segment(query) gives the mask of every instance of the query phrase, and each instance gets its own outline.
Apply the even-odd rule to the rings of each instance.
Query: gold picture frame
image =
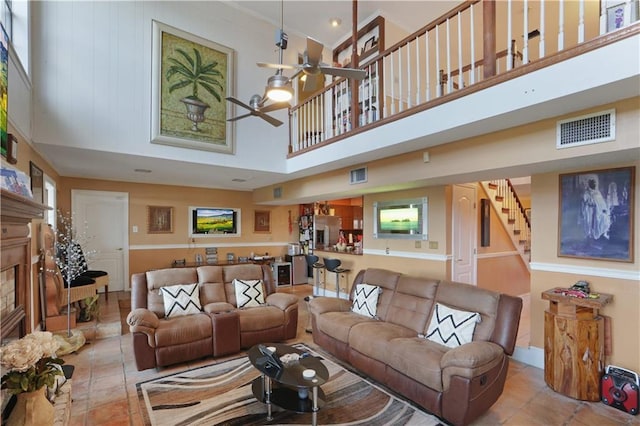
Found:
[[[270,222],[270,211],[262,211],[256,210],[254,216],[254,232],[259,233],[271,233]]]
[[[148,206],[148,226],[147,230],[149,234],[173,233],[173,207],[167,206]]]
[[[225,98],[233,93],[235,81],[235,50],[187,32],[153,20],[152,79],[151,143],[155,143],[180,147],[233,154],[235,150],[234,123],[229,121],[233,112]],[[201,67],[195,73],[192,67]]]

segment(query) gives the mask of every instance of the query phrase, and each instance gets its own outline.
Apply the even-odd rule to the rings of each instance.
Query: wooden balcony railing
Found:
[[[375,126],[382,120],[387,122],[399,119],[471,92],[473,87],[497,75],[507,75],[515,68],[535,70],[536,66],[526,67],[558,53],[574,48],[632,23],[632,11],[635,4],[633,0],[622,1],[623,19],[616,21],[612,11],[606,8],[607,3],[588,0],[469,0],[382,52],[360,67],[368,72],[364,81],[337,79],[313,96],[290,110],[290,129],[289,156],[299,155],[317,147],[332,143]],[[357,94],[358,102],[352,102],[353,93]],[[523,73],[511,73],[512,77]]]

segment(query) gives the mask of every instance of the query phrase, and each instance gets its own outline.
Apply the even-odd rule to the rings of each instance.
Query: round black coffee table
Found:
[[[319,387],[329,379],[329,373],[325,365],[316,357],[310,355],[300,359],[296,362],[277,368],[264,363],[265,358],[258,345],[254,345],[248,352],[248,356],[252,365],[262,373],[260,377],[256,378],[252,384],[253,395],[260,401],[267,405],[267,420],[272,420],[272,403],[284,409],[300,413],[305,412],[314,412],[312,425],[316,424],[316,418],[315,414],[325,403],[325,394]],[[286,344],[266,343],[261,346],[276,348],[275,356],[279,357],[291,353],[302,355],[306,352]],[[312,369],[317,374],[311,379],[303,378],[303,370]]]

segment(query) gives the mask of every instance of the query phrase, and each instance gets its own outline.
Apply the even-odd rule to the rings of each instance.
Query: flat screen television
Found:
[[[413,239],[428,240],[427,225],[428,202],[426,197],[424,198],[408,199],[374,203],[374,225],[373,234],[374,238],[385,239]]]
[[[231,208],[209,207],[190,207],[190,230],[191,236],[240,236],[240,210]]]

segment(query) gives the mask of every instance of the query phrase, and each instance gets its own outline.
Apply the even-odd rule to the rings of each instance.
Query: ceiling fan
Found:
[[[277,128],[284,123],[266,114],[266,113],[286,108],[290,108],[291,105],[287,102],[279,102],[268,105],[264,105],[268,98],[265,96],[261,96],[256,94],[251,97],[248,105],[233,97],[226,97],[227,100],[248,110],[249,110],[249,113],[228,119],[227,121],[236,121],[247,117],[254,116],[261,118]]]
[[[292,80],[303,72],[306,77],[303,88],[304,91],[314,90],[317,86],[323,74],[328,74],[336,76],[359,80],[365,79],[366,71],[360,69],[335,67],[330,66],[321,62],[323,44],[311,37],[307,37],[307,46],[303,54],[303,63],[294,65],[284,64],[275,64],[260,62],[256,63],[259,67],[274,68],[280,70],[286,69],[289,70],[296,70],[296,73],[289,79]]]

